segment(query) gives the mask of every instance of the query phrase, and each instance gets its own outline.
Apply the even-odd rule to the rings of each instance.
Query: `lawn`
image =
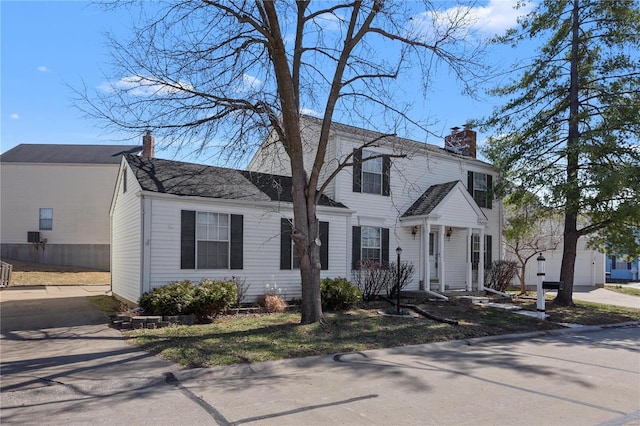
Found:
[[[640,296],[640,289],[637,288],[620,285],[611,285],[607,284],[604,288],[608,290],[625,294],[635,296]]]
[[[175,326],[153,330],[137,330],[124,333],[131,343],[147,351],[188,367],[201,367],[245,363],[391,347],[505,334],[530,332],[563,328],[555,322],[575,322],[587,324],[606,324],[640,320],[640,310],[617,308],[580,302],[576,308],[570,309],[547,305],[547,311],[551,316],[551,321],[540,321],[536,319],[494,309],[458,302],[433,302],[420,306],[425,310],[440,317],[456,319],[460,325],[450,325],[423,318],[399,318],[379,315],[379,306],[368,306],[344,312],[326,313],[328,326],[299,324],[299,314],[263,314],[224,316],[217,319],[211,324],[188,326]],[[535,310],[535,303],[523,302],[525,308]]]
[[[5,262],[13,265],[13,271],[11,277],[11,286],[48,285],[79,285],[110,284],[110,273],[88,268],[39,264],[11,259],[1,259]]]

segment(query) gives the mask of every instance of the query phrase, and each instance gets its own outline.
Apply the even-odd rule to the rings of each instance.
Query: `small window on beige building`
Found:
[[[52,230],[53,218],[53,208],[39,208],[39,230]]]

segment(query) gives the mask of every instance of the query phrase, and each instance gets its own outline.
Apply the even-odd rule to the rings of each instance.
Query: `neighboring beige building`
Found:
[[[15,259],[47,264],[79,266],[109,270],[110,233],[109,228],[109,208],[122,154],[139,152],[142,148],[138,146],[108,145],[70,145],[20,144],[0,156],[0,234],[2,258]]]

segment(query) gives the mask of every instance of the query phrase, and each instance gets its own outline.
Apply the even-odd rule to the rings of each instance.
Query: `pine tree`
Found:
[[[520,28],[507,33],[500,41],[517,44],[531,40],[543,42],[531,63],[516,70],[517,78],[491,92],[509,99],[484,123],[498,135],[489,141],[486,154],[510,182],[537,193],[549,208],[561,208],[564,216],[563,255],[560,277],[564,284],[556,299],[557,304],[572,306],[573,281],[578,238],[588,235],[630,248],[634,229],[640,225],[640,53],[640,9],[637,0],[546,0],[520,21]],[[587,225],[579,226],[579,218],[585,218]]]

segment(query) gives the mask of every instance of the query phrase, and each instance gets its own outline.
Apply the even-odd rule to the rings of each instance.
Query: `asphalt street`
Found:
[[[111,425],[116,424],[139,425],[253,424],[268,425],[419,425],[462,424],[485,425],[615,425],[640,424],[640,329],[637,324],[606,328],[585,328],[500,340],[483,339],[420,345],[363,352],[203,369],[185,369],[129,346],[117,332],[106,325],[106,318],[83,297],[93,289],[64,294],[46,291],[39,296],[9,297],[2,290],[2,315],[0,424],[43,425]]]

